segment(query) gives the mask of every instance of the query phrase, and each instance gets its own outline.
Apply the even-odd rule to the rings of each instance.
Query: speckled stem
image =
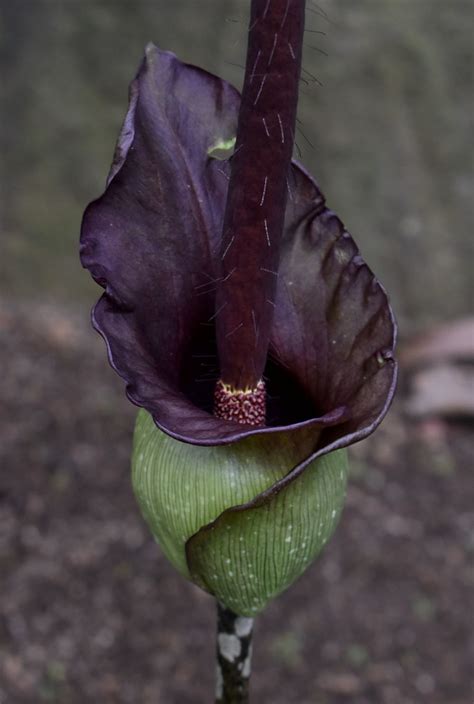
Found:
[[[252,638],[254,620],[250,618],[239,616],[217,602],[217,655],[216,704],[249,704],[249,680],[251,672]]]

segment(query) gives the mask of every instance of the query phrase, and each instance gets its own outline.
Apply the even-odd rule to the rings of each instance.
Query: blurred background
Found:
[[[0,429],[0,704],[76,703],[189,704],[213,700],[213,601],[175,574],[153,542],[134,504],[129,481],[129,455],[135,409],[125,400],[122,383],[107,366],[103,343],[89,328],[89,309],[100,292],[78,262],[78,234],[84,205],[101,193],[127,102],[127,90],[148,40],[241,86],[245,53],[248,1],[228,0],[0,0],[1,84]],[[352,479],[342,523],[322,558],[258,619],[253,682],[254,701],[294,704],[469,704],[472,690],[472,604],[474,535],[472,461],[474,330],[472,319],[472,264],[473,4],[463,0],[320,0],[318,5],[308,2],[304,84],[301,92],[297,155],[317,179],[330,204],[355,237],[367,261],[390,292],[400,326],[401,382],[396,404],[374,437],[352,449]]]

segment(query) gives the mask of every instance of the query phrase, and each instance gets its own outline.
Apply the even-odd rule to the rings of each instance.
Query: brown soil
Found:
[[[176,574],[151,539],[134,503],[129,480],[130,441],[135,410],[124,398],[122,383],[107,366],[102,342],[89,328],[85,315],[44,305],[14,306],[4,302],[0,309],[0,361],[2,372],[0,415],[0,704],[92,704],[204,704],[213,701],[214,604],[213,600]],[[342,522],[322,558],[257,620],[252,701],[276,704],[470,704],[472,665],[472,595],[473,515],[472,446],[467,425],[433,420],[415,424],[405,416],[403,384],[396,405],[379,432],[352,451],[352,481]]]

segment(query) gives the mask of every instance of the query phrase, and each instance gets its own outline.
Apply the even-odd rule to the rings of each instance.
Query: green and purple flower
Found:
[[[105,291],[93,311],[93,325],[106,341],[110,363],[126,383],[127,397],[140,408],[134,448],[134,487],[145,518],[175,567],[238,613],[252,615],[300,574],[328,540],[342,508],[347,468],[343,448],[368,436],[380,424],[392,400],[396,377],[394,320],[385,292],[359,254],[356,244],[337,216],[329,210],[315,181],[292,157],[305,2],[254,3],[243,97],[229,84],[199,68],[181,63],[174,55],[151,46],[130,90],[130,103],[104,194],[86,208],[81,235],[81,261]]]

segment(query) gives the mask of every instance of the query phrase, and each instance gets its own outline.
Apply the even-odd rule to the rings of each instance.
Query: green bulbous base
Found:
[[[133,488],[142,513],[152,533],[168,558],[180,573],[214,595],[225,606],[240,615],[253,616],[264,608],[266,604],[299,577],[322,549],[335,529],[344,501],[347,478],[347,456],[345,450],[336,451],[315,460],[293,481],[279,485],[286,475],[312,451],[315,440],[307,430],[255,435],[232,444],[221,446],[195,446],[175,440],[158,429],[149,414],[142,410],[138,415],[135,432],[132,467]]]

